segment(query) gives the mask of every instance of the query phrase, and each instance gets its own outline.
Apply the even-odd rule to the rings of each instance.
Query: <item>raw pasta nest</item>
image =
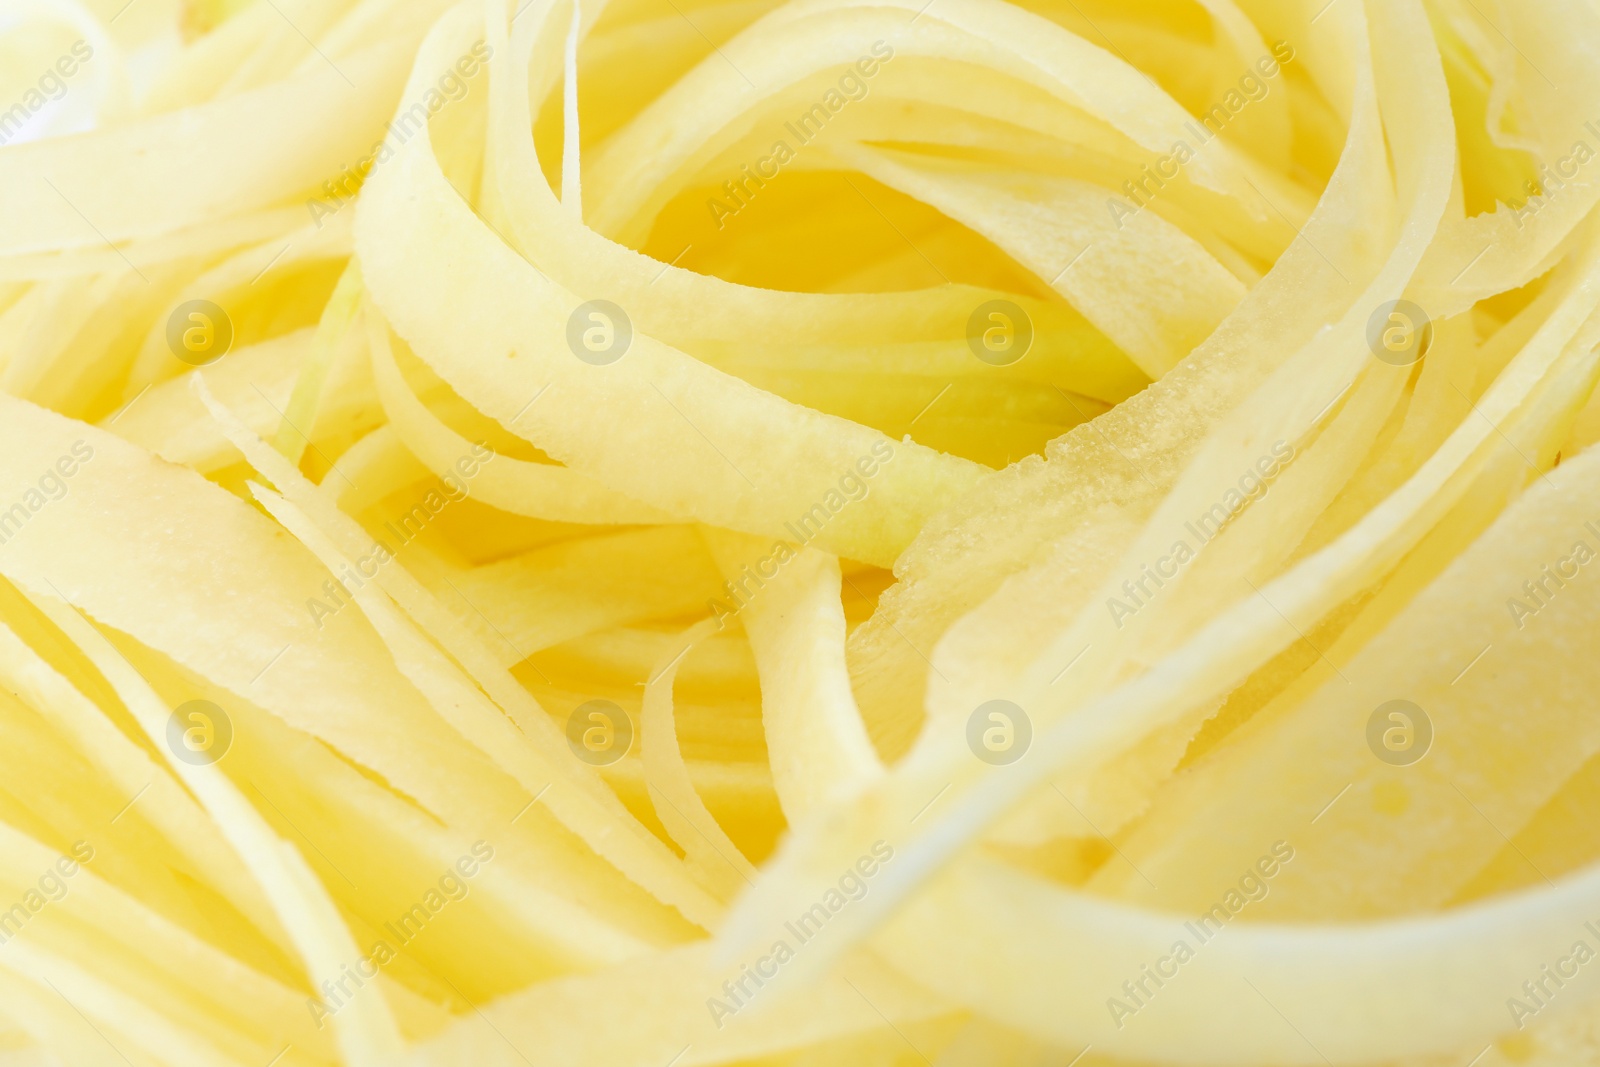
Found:
[[[471,0],[4,0],[0,30],[0,1062],[82,1065],[1019,1065],[1572,1065],[1600,1059],[1600,716],[1600,449],[1599,9],[1592,0]]]

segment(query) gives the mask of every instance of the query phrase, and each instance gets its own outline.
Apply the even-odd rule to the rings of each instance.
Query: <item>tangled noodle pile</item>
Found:
[[[5,0],[0,33],[0,1063],[204,1067],[909,1065],[1564,1066],[1600,1062],[1600,449],[1600,6],[1579,0]]]

